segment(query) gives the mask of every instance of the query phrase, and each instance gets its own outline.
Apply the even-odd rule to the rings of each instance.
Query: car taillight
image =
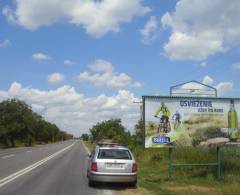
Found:
[[[96,162],[92,162],[91,166],[91,170],[95,172],[97,172],[97,163]]]
[[[137,164],[135,163],[133,163],[132,168],[132,172],[137,172]]]

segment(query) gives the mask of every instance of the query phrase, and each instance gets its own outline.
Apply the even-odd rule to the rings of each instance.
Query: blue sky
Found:
[[[122,118],[124,125],[132,131],[134,125],[139,118],[138,107],[131,103],[144,95],[152,95],[157,94],[168,95],[170,86],[190,80],[196,80],[213,86],[217,88],[221,96],[239,96],[240,74],[239,46],[240,42],[239,13],[240,4],[238,0],[229,2],[225,0],[213,1],[182,0],[178,1],[136,0],[131,1],[121,0],[88,1],[84,0],[69,0],[67,4],[62,0],[58,0],[51,4],[46,0],[19,0],[15,1],[0,1],[1,14],[0,19],[0,64],[1,68],[0,77],[0,100],[8,98],[17,97],[30,103],[36,111],[40,113],[47,119],[58,124],[62,128],[77,135],[84,132],[96,122],[114,117]],[[92,111],[96,116],[92,118]]]

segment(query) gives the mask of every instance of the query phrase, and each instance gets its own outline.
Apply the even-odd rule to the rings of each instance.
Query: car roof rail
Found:
[[[100,146],[112,146],[110,147],[116,146],[120,146],[127,147],[127,145],[125,144],[115,143],[111,141],[113,140],[102,140],[98,142],[97,145]]]

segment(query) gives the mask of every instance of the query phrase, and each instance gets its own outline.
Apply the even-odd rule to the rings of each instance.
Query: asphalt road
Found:
[[[119,189],[115,190],[110,188],[107,186],[100,186],[96,188],[92,188],[88,187],[88,182],[86,177],[87,161],[88,161],[86,148],[83,145],[81,141],[68,141],[55,144],[51,144],[29,148],[25,148],[0,151],[0,194],[3,195],[73,195],[95,195],[117,194]]]

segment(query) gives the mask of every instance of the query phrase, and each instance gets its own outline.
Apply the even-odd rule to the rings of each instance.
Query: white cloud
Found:
[[[218,96],[224,95],[232,91],[233,87],[233,82],[220,82],[219,84],[215,86],[218,92]]]
[[[44,111],[45,107],[42,105],[36,104],[32,103],[34,104],[31,104],[32,109],[36,112],[38,113],[42,113]]]
[[[95,63],[89,65],[90,72],[83,72],[79,74],[78,79],[80,81],[88,81],[99,87],[105,86],[111,88],[122,89],[128,87],[141,87],[142,85],[141,83],[132,81],[131,77],[125,73],[118,73],[114,72],[114,68],[112,64],[110,62],[103,60],[96,60]]]
[[[0,48],[2,48],[10,46],[11,42],[10,41],[6,39],[7,40],[5,40],[1,42],[0,43]]]
[[[1,101],[5,100],[9,98],[8,93],[9,92],[4,91],[0,91],[0,101]]]
[[[100,37],[104,35],[109,32],[118,32],[120,29],[120,24],[123,23],[129,22],[136,16],[141,16],[145,14],[150,11],[150,8],[142,5],[140,0],[103,0],[99,1],[91,0],[70,0],[66,1],[58,0],[51,1],[47,0],[16,0],[16,9],[14,12],[8,8],[9,14],[4,15],[11,16],[17,19],[18,24],[30,30],[34,30],[42,26],[47,26],[52,24],[56,22],[62,21],[81,26],[85,29],[87,33],[95,37]]]
[[[233,82],[229,81],[222,81],[224,82],[220,82],[213,87],[217,89],[217,95],[220,96],[227,95],[228,93],[232,91],[233,87]],[[204,82],[204,84],[212,86],[214,83],[213,77],[212,79],[211,77],[207,75],[205,76],[204,77],[202,81],[203,84]]]
[[[35,53],[32,55],[32,59],[39,61],[51,60],[50,59],[52,58],[46,54],[42,53]]]
[[[210,76],[206,75],[206,77],[205,75],[202,81],[202,83],[207,85],[211,85],[215,82],[214,81]]]
[[[138,88],[144,86],[139,82],[133,82],[131,85],[131,87]]]
[[[213,55],[217,53],[225,52],[231,47],[240,45],[240,5],[240,1],[236,0],[229,1],[223,0],[211,0],[213,1],[205,0],[181,0],[176,3],[175,12],[171,13],[167,12],[163,15],[161,20],[163,27],[170,28],[172,32],[168,41],[163,48],[168,57],[174,60],[181,60],[185,59],[190,60],[205,60],[209,55]]]
[[[54,90],[41,90],[30,87],[23,87],[20,83],[14,82],[7,91],[0,91],[0,101],[9,98],[18,98],[25,101],[32,106],[33,109],[44,117],[48,121],[56,123],[62,130],[66,130],[74,135],[78,135],[84,132],[87,132],[90,127],[98,122],[112,118],[121,118],[123,123],[129,130],[133,130],[134,126],[137,122],[139,118],[139,105],[134,104],[133,101],[139,101],[139,99],[135,97],[133,93],[125,90],[119,90],[115,95],[109,96],[102,94],[95,97],[87,97],[83,94],[79,93],[72,86],[63,86]]]
[[[59,83],[63,81],[64,79],[64,75],[59,73],[54,73],[50,75],[48,75],[48,83],[53,84]]]
[[[232,66],[233,69],[240,70],[240,62],[236,62],[238,63],[234,63]]]
[[[73,65],[74,63],[74,62],[68,59],[66,59],[65,61],[64,59],[64,64],[67,65]]]
[[[164,45],[164,49],[166,53],[166,54],[170,59],[175,60],[181,60],[185,59],[192,60],[203,60],[207,58],[210,55],[214,54],[218,52],[224,52],[225,50],[222,45],[222,41],[216,38],[215,35],[207,34],[190,35],[190,34],[178,32],[174,32],[170,37],[168,43]]]
[[[7,6],[2,9],[2,14],[6,17],[8,22],[12,24],[16,24],[17,22],[16,16],[14,15],[14,11],[10,8]]]
[[[140,34],[142,35],[142,40],[144,43],[148,43],[153,40],[159,35],[159,31],[158,22],[155,16],[151,16],[149,20],[147,22],[143,28],[143,29],[140,30]]]
[[[207,67],[207,63],[205,62],[201,62],[199,65],[199,66],[205,68],[203,67]]]
[[[112,72],[114,68],[113,69],[113,65],[109,62],[101,59],[99,59],[95,61],[95,63],[89,65],[89,69],[94,72]]]

